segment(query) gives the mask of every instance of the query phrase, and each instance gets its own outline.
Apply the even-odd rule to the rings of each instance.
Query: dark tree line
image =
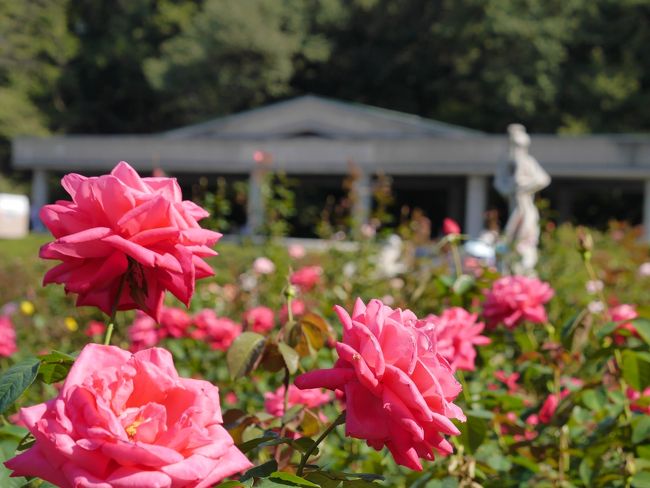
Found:
[[[156,132],[306,93],[312,93],[389,108],[488,131],[503,131],[507,124],[516,120],[539,132],[645,132],[650,130],[650,28],[650,0],[60,0],[0,1],[0,139],[5,140],[3,160],[7,157],[7,140],[19,134]]]

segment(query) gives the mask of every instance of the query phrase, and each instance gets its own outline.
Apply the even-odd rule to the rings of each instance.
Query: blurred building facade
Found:
[[[360,222],[369,217],[372,206],[371,185],[377,174],[390,175],[398,201],[434,216],[434,227],[443,216],[450,216],[465,224],[463,230],[474,237],[483,229],[486,209],[505,205],[492,189],[492,179],[499,163],[509,156],[507,135],[493,135],[393,111],[310,96],[304,96],[257,109],[154,135],[73,135],[49,137],[19,137],[13,141],[12,159],[15,169],[32,171],[32,207],[37,209],[51,200],[49,176],[72,171],[88,174],[102,174],[125,159],[144,175],[158,168],[171,175],[222,176],[249,180],[249,202],[246,216],[249,223],[260,222],[259,174],[263,165],[299,178],[301,192],[316,195],[340,191],[340,183],[354,167],[357,198],[353,212]],[[646,237],[650,239],[650,137],[638,135],[594,135],[578,137],[532,134],[531,152],[553,179],[544,195],[550,199],[557,221],[574,220],[587,224],[605,210],[611,218],[625,217],[633,223],[644,223]]]

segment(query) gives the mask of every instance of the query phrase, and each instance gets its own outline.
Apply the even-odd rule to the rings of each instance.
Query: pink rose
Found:
[[[639,336],[633,324],[629,321],[638,318],[638,314],[634,305],[622,304],[609,309],[609,317],[612,322],[625,322],[618,325],[616,330],[614,332],[613,337],[616,344],[620,345],[626,342],[626,336],[616,331],[626,330],[633,336]]]
[[[66,292],[77,293],[77,306],[96,306],[109,315],[116,302],[118,310],[141,309],[158,321],[166,289],[188,306],[194,291],[195,280],[213,275],[213,271],[201,258],[216,255],[212,248],[222,234],[200,228],[197,221],[208,216],[207,212],[190,201],[183,201],[179,185],[174,178],[141,178],[126,162],[120,162],[109,175],[88,178],[77,174],[69,174],[63,177],[62,184],[73,201],[60,201],[42,208],[39,216],[55,237],[55,241],[44,245],[39,253],[42,258],[63,261],[47,272],[43,283],[64,283]]]
[[[428,335],[421,329],[427,322],[421,321],[409,310],[391,309],[378,300],[371,300],[367,307],[361,300],[357,300],[351,318],[345,310],[337,306],[336,311],[343,325],[343,341],[336,344],[339,359],[332,369],[312,371],[296,377],[295,385],[302,389],[323,387],[332,390],[344,390],[347,408],[346,435],[367,440],[368,445],[378,450],[385,446],[389,449],[396,462],[415,470],[423,469],[419,459],[433,460],[435,451],[443,455],[453,452],[453,447],[442,435],[458,435],[459,431],[450,419],[466,420],[462,410],[452,402],[461,391],[461,386],[455,379],[448,363],[436,350],[435,336]]]
[[[17,351],[16,340],[16,335],[13,324],[8,316],[0,316],[0,356],[5,357],[9,357]]]
[[[157,345],[161,337],[158,325],[155,320],[141,311],[137,311],[135,320],[127,330],[128,337],[131,344],[130,349],[133,352],[139,351]]]
[[[487,292],[483,310],[483,314],[488,323],[489,328],[501,323],[505,324],[508,328],[512,328],[524,321],[529,321],[533,323],[543,323],[547,321],[547,315],[544,306],[552,297],[554,292],[550,285],[535,278],[520,276],[506,276],[495,281],[491,289]]]
[[[84,332],[87,336],[91,337],[100,336],[104,334],[106,329],[106,325],[102,322],[97,321],[92,319],[88,324]]]
[[[230,319],[223,317],[218,317],[213,309],[205,309],[195,315],[193,319],[196,328],[192,335],[194,338],[203,339],[209,343],[212,349],[226,351],[232,343],[242,332],[242,327]]]
[[[247,327],[251,330],[258,333],[263,333],[273,329],[275,322],[274,312],[269,307],[259,306],[250,309],[245,312],[243,316],[243,320]]]
[[[306,291],[312,288],[320,281],[320,277],[322,273],[322,268],[319,266],[306,266],[291,274],[290,278],[290,282]]]
[[[258,274],[272,274],[275,270],[275,264],[269,259],[265,257],[257,257],[253,263],[253,271]]]
[[[160,322],[161,328],[159,333],[163,337],[167,337],[180,338],[186,336],[187,331],[191,324],[192,320],[186,311],[180,308],[174,307],[163,307],[160,316]]]
[[[305,256],[306,252],[305,252],[305,247],[299,244],[292,244],[288,246],[288,253],[291,258],[296,260],[301,259]]]
[[[302,390],[293,385],[289,385],[288,407],[292,407],[296,405],[303,405],[309,408],[314,408],[330,402],[332,398],[331,394],[324,392],[319,388],[313,389],[306,389]],[[264,394],[265,402],[264,401],[265,410],[270,414],[277,417],[282,417],[284,414],[284,395],[285,389],[283,385],[274,392],[268,392]]]
[[[562,389],[559,394],[555,393],[549,394],[542,406],[539,412],[538,417],[539,422],[546,424],[550,423],[553,416],[559,404],[560,400],[564,398],[569,395],[570,391],[566,389]]]
[[[304,302],[298,299],[294,299],[291,303],[291,308],[294,319],[300,316],[305,314],[306,310],[306,306]],[[279,314],[279,318],[281,323],[285,323],[288,319],[288,308],[286,304],[282,306]]]
[[[437,350],[450,364],[453,370],[459,369],[469,371],[475,370],[476,346],[490,344],[490,339],[479,334],[484,330],[484,323],[477,323],[478,314],[472,314],[460,307],[453,307],[444,311],[440,317],[433,315],[428,316],[426,320],[431,320],[435,325],[434,329],[437,340]]]
[[[450,218],[445,218],[443,221],[443,233],[446,235],[457,235],[461,233],[461,229],[458,223],[454,220]]]
[[[233,439],[223,427],[218,389],[207,381],[180,378],[175,369],[170,352],[156,347],[133,354],[113,346],[89,344],[81,352],[57,397],[45,403],[22,409],[19,415],[36,439],[33,447],[4,463],[17,476],[36,476],[63,488],[84,487],[118,488],[135,487],[209,487],[227,477],[251,467],[251,463],[234,445]]]

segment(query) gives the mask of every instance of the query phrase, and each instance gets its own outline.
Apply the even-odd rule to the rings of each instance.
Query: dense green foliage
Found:
[[[589,304],[601,298],[607,307],[620,303],[635,304],[641,317],[650,317],[645,291],[650,280],[646,272],[639,274],[639,265],[647,260],[648,247],[638,243],[636,231],[617,226],[602,234],[594,232],[594,247],[590,262],[596,277],[604,282],[601,296],[588,293],[584,286],[591,277],[578,252],[575,228],[549,226],[542,235],[540,275],[555,287],[555,296],[548,305],[548,324],[524,324],[511,331],[502,328],[486,331],[493,343],[478,349],[477,370],[458,374],[465,391],[457,401],[469,418],[461,427],[462,435],[453,439],[455,454],[429,463],[421,474],[398,467],[384,451],[378,452],[345,436],[339,426],[311,459],[330,473],[374,473],[386,478],[384,482],[327,480],[324,474],[307,470],[306,478],[322,487],[382,486],[409,487],[598,486],[645,486],[650,473],[650,421],[640,410],[647,407],[648,396],[633,405],[625,393],[628,385],[640,391],[650,386],[650,363],[646,352],[650,338],[650,321],[635,321],[640,336],[611,340],[616,326],[604,313],[589,310]],[[481,314],[481,301],[498,273],[487,268],[458,280],[443,247],[432,256],[415,256],[412,242],[406,242],[405,259],[407,271],[389,280],[380,276],[379,242],[364,239],[355,251],[312,252],[298,261],[291,261],[284,246],[274,240],[261,247],[218,243],[219,256],[211,260],[217,271],[216,280],[200,281],[191,310],[211,309],[238,322],[247,308],[264,304],[277,312],[285,301],[286,275],[292,267],[319,263],[323,268],[322,282],[310,291],[299,292],[297,299],[304,301],[309,312],[326,318],[299,322],[302,331],[309,325],[309,344],[314,345],[314,326],[329,330],[340,339],[342,330],[331,309],[334,303],[350,308],[355,297],[392,297],[395,306],[410,307],[421,317],[457,304]],[[226,423],[235,440],[255,463],[255,476],[271,476],[255,486],[306,486],[291,474],[311,440],[326,427],[319,413],[332,421],[341,410],[336,402],[318,409],[292,407],[284,420],[289,429],[303,434],[301,441],[277,435],[281,420],[263,411],[264,394],[280,386],[284,377],[278,353],[260,356],[260,346],[273,351],[273,341],[280,341],[277,327],[264,336],[248,332],[249,345],[242,339],[226,353],[211,349],[203,341],[186,338],[164,340],[182,375],[205,378],[220,386]],[[36,249],[43,239],[31,239],[10,247],[10,241],[0,242],[0,284],[0,304],[14,302],[19,308],[12,316],[18,335],[19,353],[1,360],[3,372],[12,364],[19,378],[0,392],[11,397],[11,385],[31,382],[36,374],[33,364],[19,361],[55,345],[58,352],[40,358],[37,381],[17,402],[24,406],[56,395],[51,383],[64,376],[78,350],[90,339],[84,332],[87,322],[103,317],[91,308],[73,308],[73,297],[65,296],[61,287],[41,287],[39,281],[47,264],[35,259]],[[294,343],[292,373],[331,365],[336,354],[321,340],[315,352]],[[0,448],[7,459],[25,431],[7,424],[0,431]],[[539,412],[547,397],[563,388],[563,396],[553,416],[538,424],[527,421]],[[251,263],[262,254],[276,264],[276,273],[256,277],[255,286],[250,288]],[[128,347],[126,328],[134,314],[120,314],[114,343]],[[504,384],[497,374],[520,374],[514,386]],[[245,374],[255,381],[230,378]],[[285,471],[278,473],[274,456]],[[284,340],[293,341],[291,332]],[[0,468],[0,479],[7,475]]]

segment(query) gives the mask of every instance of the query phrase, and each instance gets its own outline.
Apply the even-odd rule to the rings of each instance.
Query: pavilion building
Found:
[[[402,113],[309,95],[162,133],[149,135],[71,135],[47,137],[17,137],[12,144],[13,165],[17,170],[32,170],[32,207],[37,209],[51,200],[51,177],[72,171],[90,175],[104,173],[121,160],[126,160],[144,175],[158,168],[184,182],[203,176],[219,176],[249,181],[248,223],[260,222],[258,163],[253,155],[262,153],[272,156],[272,167],[298,179],[302,190],[317,196],[338,191],[352,164],[358,173],[355,183],[357,191],[354,213],[362,220],[368,217],[372,206],[371,183],[376,174],[390,175],[398,202],[420,208],[433,219],[434,227],[446,215],[462,222],[465,232],[475,236],[483,229],[486,209],[505,204],[492,188],[492,179],[498,164],[508,157],[508,136],[486,133]],[[650,137],[643,135],[599,135],[575,136],[532,134],[531,153],[552,177],[551,186],[542,194],[550,200],[557,220],[593,224],[596,219],[617,218],[644,225],[646,238],[650,239]]]

